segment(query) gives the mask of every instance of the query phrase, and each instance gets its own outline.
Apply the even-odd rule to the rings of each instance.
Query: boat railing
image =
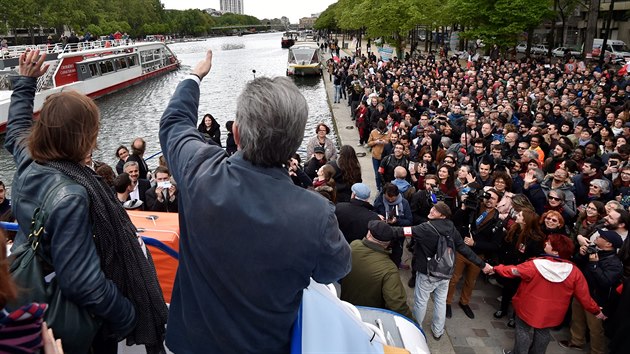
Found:
[[[38,78],[37,87],[37,92],[41,91],[42,89],[47,88],[53,87],[53,83],[52,81],[55,71],[56,70],[58,65],[58,61],[57,61],[53,63],[55,64],[50,65],[46,73]]]
[[[42,53],[62,53],[79,52],[89,50],[114,47],[117,47],[134,43],[128,40],[98,40],[94,41],[73,43],[69,43],[65,45],[62,43],[49,44],[29,45],[12,46],[3,48],[0,57],[2,59],[16,58],[27,51],[31,51],[38,50]]]

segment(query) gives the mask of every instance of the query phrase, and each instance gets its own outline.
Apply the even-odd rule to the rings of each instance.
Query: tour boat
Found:
[[[288,60],[287,75],[298,75],[302,76],[311,75],[321,75],[322,69],[320,61],[319,46],[314,42],[300,42],[290,47],[288,55]]]
[[[46,61],[50,65],[47,72],[42,76],[38,78],[37,89],[34,105],[34,114],[39,112],[45,99],[50,95],[65,90],[74,90],[95,99],[139,83],[164,73],[178,69],[180,64],[174,53],[162,42],[141,42],[135,43],[118,40],[102,40],[104,41],[84,42],[64,46],[60,44],[52,45],[26,46],[12,47],[5,49],[0,58],[0,70],[11,68],[17,72],[18,59],[21,54],[27,50],[39,49],[41,53],[46,53]],[[6,78],[0,75],[0,133],[4,133],[6,129],[11,92],[1,85],[3,78],[6,85]]]
[[[281,47],[285,49],[290,47],[294,45],[298,36],[298,32],[292,31],[289,31],[285,32],[281,40]]]

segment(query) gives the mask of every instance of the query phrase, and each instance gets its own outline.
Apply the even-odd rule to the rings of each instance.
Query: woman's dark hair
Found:
[[[454,169],[453,169],[449,166],[445,164],[440,164],[442,165],[439,165],[436,171],[436,175],[438,176],[438,183],[442,183],[442,182],[439,178],[439,170],[442,168],[446,168],[448,172],[448,176],[446,181],[445,184],[448,190],[455,189],[455,178]]]
[[[232,129],[234,122],[233,120],[229,120],[231,121],[227,121],[225,125],[226,129],[229,133],[232,133]]]
[[[516,223],[510,228],[507,234],[506,240],[511,243],[515,236],[517,237],[517,245],[522,244],[526,244],[528,239],[536,241],[542,241],[545,236],[541,229],[539,222],[539,218],[537,214],[533,211],[529,209],[523,209],[519,211],[522,213],[524,220],[524,225]]]
[[[61,160],[76,162],[81,162],[95,148],[99,129],[99,110],[93,100],[86,96],[75,91],[65,91],[47,96],[41,110],[39,119],[35,121],[31,132],[27,139],[29,152],[34,160],[39,162]]]
[[[512,191],[513,180],[512,180],[511,176],[506,173],[505,171],[498,170],[493,173],[492,177],[495,182],[497,178],[502,179],[505,183],[505,191],[510,192]]]
[[[326,130],[326,134],[329,134],[330,133],[330,129],[327,125],[323,123],[319,123],[316,127],[315,133],[316,135],[322,125]]]
[[[5,231],[2,229],[0,229],[0,309],[4,308],[9,301],[14,300],[17,296],[17,288],[9,272],[9,263],[6,256],[7,254],[7,243]]]
[[[101,176],[106,184],[111,187],[113,186],[113,183],[116,176],[114,171],[111,166],[105,163],[102,163],[101,165],[97,167],[95,171],[97,175]]]
[[[126,146],[122,145],[121,145],[115,150],[115,154],[116,158],[120,158],[120,156],[119,151],[124,149],[125,150],[128,152],[129,152],[129,150]]]
[[[350,186],[361,181],[362,180],[361,169],[360,163],[356,155],[356,153],[353,147],[349,145],[343,145],[340,150],[338,159],[337,160],[338,167],[340,168],[343,182]]]

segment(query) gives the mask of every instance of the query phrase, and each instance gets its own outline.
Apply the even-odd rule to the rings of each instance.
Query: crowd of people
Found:
[[[506,265],[496,278],[502,287],[501,303],[494,314],[497,319],[508,318],[507,325],[524,334],[527,326],[542,329],[561,325],[569,306],[571,337],[559,343],[564,347],[582,348],[589,336],[592,353],[618,352],[625,341],[620,309],[621,284],[630,279],[630,243],[628,239],[630,196],[630,80],[611,66],[601,68],[572,58],[552,62],[526,59],[516,61],[492,60],[462,63],[456,58],[440,58],[430,53],[426,58],[407,58],[384,61],[374,55],[358,57],[331,58],[328,62],[329,75],[335,91],[333,105],[347,105],[357,128],[359,144],[370,153],[379,194],[372,200],[366,188],[354,184],[351,202],[337,204],[340,227],[349,243],[363,238],[369,221],[379,218],[392,226],[424,225],[428,220],[435,224],[435,214],[450,215],[463,242],[487,263]],[[550,321],[541,321],[515,299],[535,295],[527,285],[532,279],[518,276],[515,268],[537,258],[552,258],[554,267],[575,267],[584,277],[576,281],[570,268],[562,279],[546,279],[552,282],[565,281],[581,285],[570,307],[570,295],[547,311],[555,311]],[[458,281],[465,280],[457,303],[468,318],[476,317],[469,303],[476,280],[483,267],[458,252],[452,277],[444,293],[446,317],[450,319]],[[545,352],[549,335],[536,332],[526,343],[517,335],[514,353]],[[412,265],[414,275],[408,285],[415,288],[416,302],[426,289],[426,269],[419,267],[417,254]],[[401,261],[403,238],[387,238],[387,247],[395,264],[404,269],[408,265]],[[444,331],[439,315],[433,319],[433,336],[439,338]],[[434,210],[437,203],[449,206],[443,213]],[[420,324],[425,313],[414,312]],[[408,314],[407,309],[396,306],[393,310]],[[602,308],[603,314],[594,306],[588,295]],[[442,290],[436,290],[436,297],[442,298]],[[426,242],[414,235],[416,243]],[[418,252],[419,247],[412,245],[409,249]],[[508,275],[504,269],[515,269]]]
[[[549,342],[549,328],[561,325],[571,308],[570,336],[559,345],[581,349],[589,336],[591,353],[620,352],[627,342],[627,300],[630,289],[630,213],[630,102],[630,81],[612,69],[594,68],[581,63],[494,60],[461,65],[458,60],[435,57],[380,60],[373,55],[331,61],[329,68],[336,92],[334,104],[347,104],[359,131],[359,149],[369,150],[378,193],[374,197],[365,182],[354,146],[334,146],[330,127],[321,122],[307,144],[305,161],[296,152],[302,142],[308,111],[304,97],[288,78],[256,78],[238,98],[237,117],[227,124],[227,148],[222,148],[219,125],[210,113],[198,123],[199,83],[211,72],[211,50],[177,88],[160,122],[160,141],[164,155],[158,168],[150,172],[143,156],[147,146],[141,137],[116,149],[117,164],[115,168],[91,159],[97,136],[98,111],[90,100],[68,91],[48,99],[36,124],[27,112],[33,98],[35,81],[46,69],[42,56],[32,51],[21,56],[5,145],[18,163],[17,183],[13,185],[14,215],[21,226],[14,243],[25,243],[33,211],[59,181],[71,180],[72,186],[58,189],[58,205],[43,245],[52,256],[62,292],[106,322],[92,346],[111,353],[117,340],[146,344],[148,352],[163,352],[162,339],[174,351],[202,352],[211,346],[219,351],[287,351],[301,296],[311,277],[320,282],[341,282],[340,298],[354,304],[388,308],[422,323],[431,293],[435,299],[431,331],[436,341],[441,339],[455,299],[466,317],[476,318],[470,300],[479,273],[493,274],[502,286],[501,302],[493,316],[516,330],[514,353],[544,353]],[[134,230],[122,208],[179,212],[181,234],[179,267],[169,315],[169,332],[165,332],[166,309],[160,306],[148,309],[147,298],[161,297],[150,255],[129,236]],[[434,262],[442,246],[458,251],[445,275]],[[414,304],[410,308],[397,269],[410,267],[413,275],[406,286],[414,289]],[[114,263],[111,244],[127,244],[126,252]],[[62,130],[47,121],[61,118],[56,107],[64,106]],[[79,279],[66,269],[84,269],[92,276]],[[103,291],[99,302],[86,295],[87,288]],[[403,259],[404,246],[412,253],[411,263]],[[456,298],[457,284],[463,278],[464,285]],[[217,317],[222,320],[221,331],[215,331]],[[531,306],[537,300],[549,306]]]

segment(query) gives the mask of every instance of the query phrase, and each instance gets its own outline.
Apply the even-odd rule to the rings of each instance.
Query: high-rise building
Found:
[[[221,0],[220,3],[220,10],[225,13],[228,12],[238,14],[244,14],[243,7],[243,0]]]

